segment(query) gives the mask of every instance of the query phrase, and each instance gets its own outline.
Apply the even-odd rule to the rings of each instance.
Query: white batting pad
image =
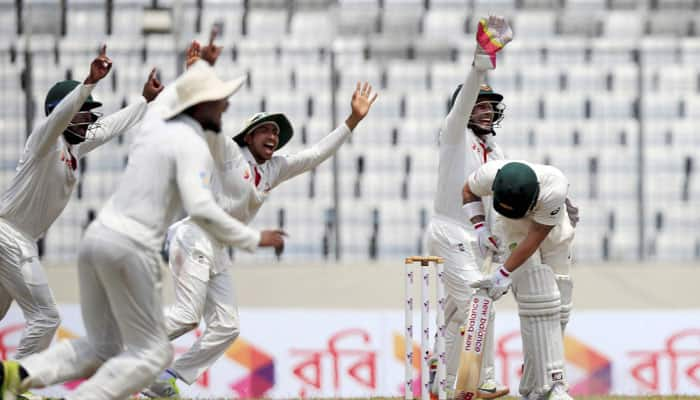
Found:
[[[538,398],[548,392],[555,382],[565,383],[563,342],[560,325],[560,312],[561,306],[560,295],[554,274],[548,266],[526,262],[513,275],[513,290],[519,309],[524,358],[525,363],[520,388],[520,394],[524,396],[534,396]]]

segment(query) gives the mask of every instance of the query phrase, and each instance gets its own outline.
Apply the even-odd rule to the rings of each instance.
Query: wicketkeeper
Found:
[[[554,167],[517,161],[501,161],[488,162],[470,175],[463,189],[463,204],[468,220],[475,224],[485,220],[486,214],[481,199],[486,196],[492,196],[494,209],[501,217],[496,220],[503,234],[504,246],[509,252],[508,259],[490,276],[471,285],[475,288],[485,288],[492,299],[497,300],[512,286],[519,310],[524,361],[524,369],[519,390],[524,399],[570,400],[564,366],[563,332],[569,317],[572,289],[569,272],[571,263],[571,248],[574,235],[574,228],[568,216],[566,204],[568,181],[561,171]]]
[[[71,80],[58,81],[49,91],[44,102],[45,119],[37,124],[28,139],[16,169],[16,173],[0,202],[0,318],[5,316],[13,300],[18,303],[27,322],[14,358],[21,359],[48,347],[61,321],[44,271],[39,260],[36,242],[42,237],[61,213],[70,199],[73,188],[80,178],[79,160],[89,152],[138,123],[145,114],[148,102],[154,99],[162,88],[152,71],[143,89],[143,96],[133,104],[105,118],[93,110],[102,105],[91,97],[91,93],[95,86],[111,70],[112,62],[106,55],[106,46],[102,45],[98,56],[91,63],[89,75],[82,83]]]
[[[458,86],[452,97],[451,108],[442,125],[439,141],[439,159],[437,188],[434,203],[434,214],[428,230],[427,241],[429,254],[444,257],[446,293],[445,322],[446,326],[445,339],[447,372],[445,385],[450,399],[454,388],[463,342],[460,331],[467,318],[470,300],[475,291],[470,284],[482,278],[480,267],[487,251],[498,251],[497,239],[491,232],[491,219],[470,225],[462,207],[461,190],[467,176],[488,161],[503,159],[504,153],[494,140],[495,131],[504,115],[503,96],[495,92],[488,85],[481,85],[488,71],[496,67],[496,55],[512,38],[512,32],[504,17],[491,17],[480,21],[476,38],[477,44],[474,59],[463,83]],[[496,382],[494,366],[493,315],[492,311],[484,353],[479,394],[483,398],[490,399],[507,395],[509,387]],[[434,373],[438,362],[435,358],[431,364],[431,391],[436,394],[438,384]],[[485,197],[484,202],[484,209],[490,209],[490,200]]]

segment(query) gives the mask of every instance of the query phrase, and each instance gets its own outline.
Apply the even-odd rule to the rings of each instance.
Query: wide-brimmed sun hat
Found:
[[[181,113],[188,108],[197,104],[209,101],[214,101],[228,98],[239,90],[246,80],[246,76],[241,76],[229,81],[224,81],[219,78],[212,67],[205,62],[198,62],[193,65],[174,82],[177,98],[167,111],[162,115],[164,119],[169,119]]]

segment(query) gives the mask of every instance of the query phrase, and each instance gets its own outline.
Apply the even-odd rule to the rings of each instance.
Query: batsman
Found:
[[[503,264],[498,267],[492,275],[472,284],[472,288],[485,289],[493,300],[499,299],[512,286],[519,311],[524,362],[524,368],[519,390],[525,400],[569,400],[564,364],[563,333],[569,318],[572,300],[572,284],[569,273],[571,262],[571,247],[574,236],[574,223],[568,216],[567,205],[568,179],[555,167],[524,162],[499,160],[487,163],[471,174],[463,188],[463,204],[469,219],[472,223],[485,219],[481,198],[492,195],[493,209],[499,214],[496,223],[503,236],[505,247],[510,253]]]
[[[434,204],[434,213],[427,235],[427,244],[429,253],[445,258],[445,279],[447,295],[445,307],[445,349],[446,375],[444,383],[450,398],[456,381],[463,341],[460,331],[467,318],[470,300],[475,291],[469,285],[483,277],[480,271],[481,260],[488,251],[498,252],[497,241],[489,226],[490,219],[469,224],[462,206],[461,190],[467,175],[488,161],[504,159],[503,151],[494,141],[495,129],[503,117],[503,97],[482,83],[488,70],[495,69],[497,52],[512,39],[512,32],[505,18],[492,16],[479,22],[476,51],[472,65],[463,83],[458,86],[452,97],[451,108],[442,125],[439,141],[439,165],[437,189]],[[490,399],[508,395],[509,388],[495,381],[493,349],[493,312],[490,312],[490,320],[477,394],[482,398]],[[436,393],[439,379],[431,372],[431,392]],[[483,199],[487,204],[482,208],[490,209],[489,199]],[[435,358],[430,366],[433,371],[437,363]]]

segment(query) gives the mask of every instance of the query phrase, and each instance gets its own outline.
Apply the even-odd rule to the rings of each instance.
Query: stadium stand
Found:
[[[232,135],[250,115],[262,110],[287,112],[297,133],[284,152],[300,151],[318,141],[348,114],[349,93],[357,80],[369,80],[381,94],[376,106],[336,157],[337,171],[330,160],[312,173],[280,186],[254,223],[258,226],[283,226],[292,234],[283,257],[298,261],[332,259],[338,238],[342,261],[396,258],[423,249],[421,234],[431,214],[437,164],[437,135],[453,89],[463,79],[474,48],[471,38],[477,16],[490,11],[512,16],[516,39],[499,58],[498,70],[488,75],[488,83],[505,96],[506,118],[496,138],[510,156],[561,167],[570,180],[572,197],[581,205],[582,220],[577,233],[576,259],[591,262],[607,260],[690,260],[699,258],[698,212],[690,203],[700,196],[696,177],[697,121],[700,116],[700,23],[697,0],[500,0],[496,1],[456,0],[315,0],[293,1],[259,0],[148,1],[130,0],[66,0],[64,9],[52,2],[0,2],[0,144],[0,187],[6,188],[29,129],[42,114],[43,96],[56,79],[83,77],[100,41],[106,42],[114,64],[111,79],[100,84],[94,95],[104,102],[104,113],[114,112],[139,94],[150,67],[157,66],[162,81],[170,83],[182,68],[182,50],[191,39],[206,40],[210,25],[222,21],[224,53],[216,66],[225,77],[248,74],[246,88],[232,99],[224,124]],[[42,256],[54,262],[73,262],[82,227],[113,191],[126,159],[129,137],[123,137],[90,155],[82,167],[84,173],[74,199],[44,239]],[[152,7],[167,9],[176,5],[174,16],[177,33],[144,34],[143,22]],[[339,196],[335,204],[334,178]]]

